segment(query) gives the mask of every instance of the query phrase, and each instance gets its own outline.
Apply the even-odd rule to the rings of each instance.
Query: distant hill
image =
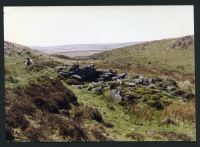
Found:
[[[89,59],[106,61],[104,62],[108,63],[114,63],[118,65],[123,64],[136,64],[154,67],[158,68],[162,70],[175,71],[177,71],[184,74],[194,74],[194,36],[185,36],[183,37],[177,38],[167,39],[152,41],[134,45],[127,46],[121,48],[94,54],[88,57]]]
[[[22,54],[26,54],[24,53],[30,54],[32,52],[36,52],[38,51],[34,50],[33,49],[26,46],[25,46],[15,43],[7,41],[4,41],[4,52],[6,55],[9,54],[13,54],[17,53]]]
[[[119,43],[103,44],[82,44],[68,45],[52,46],[40,47],[42,46],[31,46],[31,48],[33,48],[39,51],[41,51],[45,53],[52,54],[58,54],[70,52],[80,52],[84,51],[82,52],[89,51],[97,51],[95,50],[102,51],[109,50],[122,47],[128,46],[139,43],[137,42],[130,42],[126,43]]]

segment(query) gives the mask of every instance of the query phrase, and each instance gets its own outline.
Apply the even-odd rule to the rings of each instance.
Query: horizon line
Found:
[[[66,44],[50,45],[51,46],[47,45],[48,46],[41,45],[43,46],[35,45],[27,45],[11,41],[7,40],[4,40],[4,42],[7,41],[5,42],[9,42],[21,45],[29,47],[45,47],[43,48],[48,47],[55,47],[60,46],[75,45],[96,45],[111,44],[118,44],[133,43],[137,43],[135,44],[140,43],[149,42],[162,40],[169,39],[173,39],[189,36],[194,36],[194,34],[189,34],[187,35],[175,37],[170,37],[157,39],[151,40],[135,41],[123,42],[119,42],[107,43],[109,42],[105,43],[78,43],[74,44],[76,43],[70,44]]]

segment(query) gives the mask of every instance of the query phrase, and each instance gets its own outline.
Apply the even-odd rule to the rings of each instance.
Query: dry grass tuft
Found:
[[[175,103],[170,105],[163,111],[162,116],[166,118],[166,117],[171,118],[177,119],[178,120],[187,121],[195,123],[196,122],[195,111],[195,103],[193,102],[188,102],[190,103],[179,104],[175,104]]]
[[[129,108],[129,112],[131,116],[131,118],[133,118],[135,120],[150,121],[152,120],[155,112],[155,109],[148,106],[143,107],[139,105],[133,105]]]

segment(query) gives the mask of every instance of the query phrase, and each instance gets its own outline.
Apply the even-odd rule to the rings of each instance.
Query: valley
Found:
[[[52,142],[95,141],[196,141],[195,94],[195,84],[194,45],[194,36],[185,36],[179,38],[167,39],[128,45],[106,50],[96,50],[76,51],[64,53],[52,53],[48,54],[34,49],[10,42],[4,41],[5,65],[5,84],[6,136],[8,141],[27,142],[27,141]],[[33,60],[33,64],[29,66],[24,64],[28,56]]]

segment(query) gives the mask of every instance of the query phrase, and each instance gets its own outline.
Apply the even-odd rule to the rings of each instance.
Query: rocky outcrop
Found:
[[[184,37],[183,37],[179,39],[174,42],[173,43],[171,46],[172,49],[178,49],[178,48],[182,49],[189,48],[187,47],[193,44],[194,44],[194,37],[192,36],[186,36]]]
[[[93,66],[95,65],[89,65],[81,67],[77,64],[72,64],[68,69],[65,67],[58,66],[54,69],[59,73],[59,76],[66,78],[71,77],[69,78],[73,78],[77,80],[86,81],[90,82],[93,81],[110,81],[120,79],[125,79],[125,78],[127,75],[127,73],[123,73],[118,75],[116,71],[110,70],[98,70]]]
[[[74,64],[67,68],[65,67],[57,67],[56,70],[63,78],[69,79],[73,79],[77,81],[81,81],[83,84],[89,82],[86,87],[87,90],[94,94],[100,95],[107,91],[109,97],[113,100],[117,102],[136,103],[142,100],[148,105],[158,110],[163,109],[167,100],[162,99],[170,99],[179,97],[185,101],[192,99],[195,95],[190,91],[187,92],[183,90],[178,86],[178,82],[172,79],[164,79],[158,78],[146,77],[142,75],[130,76],[126,73],[117,73],[116,71],[112,70],[97,69],[92,65],[80,67],[78,64]],[[75,86],[80,89],[84,88],[80,84]]]

